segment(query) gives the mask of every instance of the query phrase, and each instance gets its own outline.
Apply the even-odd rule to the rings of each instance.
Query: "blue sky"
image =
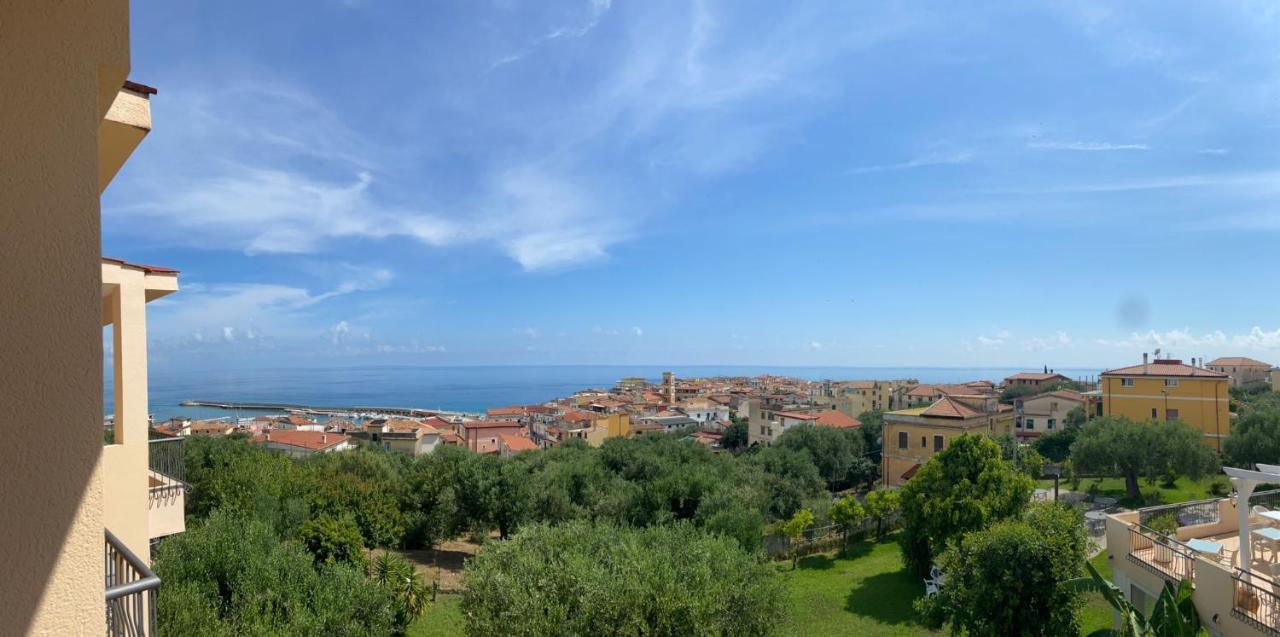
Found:
[[[1128,363],[1155,346],[1184,357],[1237,354],[1280,360],[1280,299],[1275,293],[1280,185],[1280,16],[1274,3],[909,3],[577,0],[566,2],[392,2],[385,0],[196,3],[133,0],[133,79],[160,88],[153,102],[154,130],[103,197],[103,254],[179,268],[183,290],[150,306],[151,352],[155,363],[225,367],[387,364],[667,364],[1105,366]]]

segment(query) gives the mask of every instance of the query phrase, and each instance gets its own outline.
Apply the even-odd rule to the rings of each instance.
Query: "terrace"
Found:
[[[1280,511],[1280,490],[1253,492],[1258,484],[1280,484],[1280,467],[1260,465],[1258,471],[1227,468],[1236,492],[1230,497],[1141,509],[1107,516],[1106,536],[1116,584],[1129,595],[1132,602],[1149,610],[1165,584],[1188,580],[1192,582],[1194,604],[1214,634],[1280,636]]]

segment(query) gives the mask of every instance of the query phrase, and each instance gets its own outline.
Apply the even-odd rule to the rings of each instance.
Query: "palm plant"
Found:
[[[1069,580],[1066,585],[1079,592],[1098,591],[1112,608],[1119,613],[1122,621],[1120,629],[1102,629],[1091,633],[1090,637],[1196,637],[1207,634],[1201,626],[1199,617],[1191,598],[1192,586],[1190,580],[1181,580],[1176,587],[1167,581],[1148,618],[1126,598],[1123,592],[1111,582],[1102,577],[1092,564],[1085,563],[1091,577]]]

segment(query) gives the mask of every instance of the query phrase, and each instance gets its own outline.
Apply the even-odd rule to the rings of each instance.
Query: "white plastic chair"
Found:
[[[927,597],[931,597],[935,596],[939,593],[939,589],[937,584],[934,580],[926,579],[923,580],[925,585],[926,591],[925,593]]]

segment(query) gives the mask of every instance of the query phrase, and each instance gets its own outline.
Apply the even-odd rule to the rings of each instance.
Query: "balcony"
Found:
[[[184,438],[155,438],[148,441],[148,533],[150,540],[185,531],[185,493],[191,488],[185,481]]]
[[[105,534],[105,604],[107,637],[141,637],[154,635],[155,613],[155,596],[160,580],[143,561],[107,530]]]

